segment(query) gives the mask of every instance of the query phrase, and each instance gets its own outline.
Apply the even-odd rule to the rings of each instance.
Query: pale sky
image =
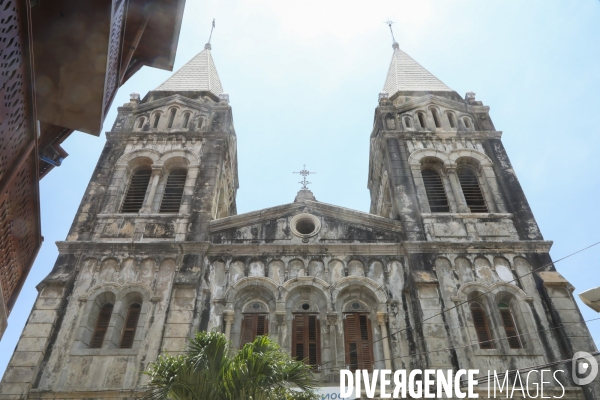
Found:
[[[472,90],[483,103],[491,107],[490,115],[497,129],[503,132],[503,142],[545,239],[555,241],[551,253],[555,260],[600,240],[599,184],[600,156],[600,46],[600,0],[559,1],[537,0],[435,0],[391,1],[187,0],[175,67],[181,66],[202,49],[209,35],[212,18],[217,18],[211,50],[225,91],[229,93],[238,137],[239,189],[237,198],[238,214],[291,202],[299,188],[299,176],[292,174],[304,165],[318,174],[309,178],[317,200],[366,212],[370,211],[367,184],[369,140],[374,112],[392,54],[390,33],[383,21],[395,20],[394,31],[401,48],[460,95]],[[35,286],[50,272],[58,254],[54,242],[64,240],[106,139],[103,134],[100,138],[77,132],[63,144],[70,156],[41,181],[42,233],[46,239],[10,317],[8,328],[0,342],[0,374],[8,363],[36,297]],[[558,271],[576,287],[575,294],[600,285],[600,245],[555,265]],[[116,116],[116,107],[128,101],[130,92],[139,92],[142,96],[162,83],[172,73],[145,67],[121,88],[103,127],[109,131]],[[600,320],[587,325],[600,345]],[[580,303],[584,319],[599,318],[598,314]]]

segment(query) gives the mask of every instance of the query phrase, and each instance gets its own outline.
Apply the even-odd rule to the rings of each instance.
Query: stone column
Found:
[[[389,340],[387,326],[388,314],[384,312],[377,312],[377,321],[380,327],[381,331],[383,346],[384,355],[385,367],[390,370],[392,369],[391,354],[389,344]]]
[[[337,353],[336,332],[336,328],[338,317],[337,313],[333,312],[327,313],[327,325],[329,329],[330,341],[330,361],[328,369],[335,369],[338,364],[340,360],[337,359]],[[346,362],[343,359],[342,362]]]
[[[457,174],[455,165],[452,167],[446,167],[446,172],[449,178],[454,196],[456,200],[457,204],[458,212],[461,213],[467,213],[471,212],[470,208],[467,206]]]
[[[276,321],[278,329],[278,334],[277,341],[281,348],[284,348],[284,339],[283,335],[286,319],[286,312],[282,312],[278,311],[275,314]]]
[[[156,165],[152,165],[152,174],[150,180],[150,190],[144,206],[141,211],[145,213],[148,213],[152,211],[152,206],[156,192],[159,180],[162,175],[162,171],[163,167]]]
[[[235,312],[232,310],[226,310],[223,312],[223,316],[225,323],[225,334],[226,338],[228,341],[230,340],[231,330],[232,325],[234,320]]]

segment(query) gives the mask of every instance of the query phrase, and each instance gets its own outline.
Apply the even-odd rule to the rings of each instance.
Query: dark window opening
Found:
[[[411,126],[410,119],[407,117],[404,118],[404,123],[406,127],[406,128],[410,128]]]
[[[168,124],[168,128],[172,128],[174,120],[176,113],[176,109],[172,109],[170,112]]]
[[[134,303],[129,308],[120,344],[119,348],[132,348],[139,319],[141,308],[140,304]]]
[[[268,319],[266,314],[244,314],[242,321],[241,333],[240,348],[244,346],[245,344],[253,342],[256,337],[268,334]]]
[[[172,213],[179,212],[184,190],[187,174],[187,170],[183,169],[176,169],[171,171],[167,179],[163,195],[159,212],[164,213]]]
[[[477,174],[470,168],[466,167],[459,167],[457,173],[464,196],[468,207],[470,208],[471,212],[478,212],[487,213],[488,209],[480,186]]]
[[[512,312],[508,305],[504,303],[499,303],[498,306],[508,342],[511,349],[519,349],[523,347],[518,332]]]
[[[292,357],[299,361],[303,361],[307,364],[313,367],[317,367],[320,363],[320,324],[316,315],[302,314],[295,314],[292,326]]]
[[[456,128],[456,122],[453,114],[449,113],[447,114],[448,118],[451,128]]]
[[[307,235],[313,233],[316,227],[314,222],[310,219],[306,218],[304,219],[300,219],[296,224],[296,229],[299,233]]]
[[[465,118],[467,117],[463,118],[464,123],[466,128],[469,129],[471,128],[471,124],[469,118]]]
[[[371,324],[367,314],[355,313],[346,313],[344,321],[345,346],[346,350],[346,364],[350,370],[365,369],[372,370],[373,366],[372,335]]]
[[[112,313],[113,309],[113,304],[104,304],[100,310],[99,315],[97,319],[96,326],[91,339],[89,347],[92,348],[101,348],[106,334]]]
[[[488,322],[484,310],[480,304],[475,302],[470,304],[470,307],[474,325],[479,343],[480,349],[492,349],[494,348],[490,331],[488,326]]]
[[[138,128],[142,128],[145,120],[146,119],[142,118],[139,120],[138,127]]]
[[[144,167],[133,174],[122,205],[121,212],[126,213],[135,213],[139,212],[143,205],[147,190],[151,175],[151,169],[148,167]]]
[[[436,128],[441,128],[441,125],[437,110],[437,109],[432,108],[431,110],[434,121]]]
[[[418,117],[419,123],[421,128],[426,128],[425,117],[423,113],[418,113]]]
[[[422,171],[422,175],[429,204],[432,213],[439,212],[450,212],[448,201],[442,180],[438,172],[431,169],[426,169]]]
[[[160,114],[156,114],[154,118],[153,128],[157,128],[160,118]]]
[[[183,128],[187,128],[188,126],[190,114],[189,113],[185,113],[184,116],[183,124],[182,126]]]

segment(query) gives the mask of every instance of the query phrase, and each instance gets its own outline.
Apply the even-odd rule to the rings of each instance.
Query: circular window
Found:
[[[252,307],[254,310],[258,310],[260,308],[260,304],[258,303],[254,303],[253,305],[252,303]]]
[[[306,303],[302,304],[302,309],[305,310],[305,311],[310,309],[310,304]]]
[[[352,308],[356,310],[360,309],[361,307],[360,303],[355,302],[355,303],[352,304]]]
[[[316,227],[314,222],[310,219],[306,218],[307,219],[300,219],[296,224],[296,230],[300,233],[306,235],[313,233]]]
[[[298,236],[304,239],[316,235],[320,229],[321,225],[319,218],[311,214],[306,213],[302,213],[295,216],[291,219],[290,224],[291,229],[294,235]]]

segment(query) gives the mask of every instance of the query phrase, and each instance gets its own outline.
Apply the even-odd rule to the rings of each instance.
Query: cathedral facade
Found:
[[[597,351],[572,295],[573,287],[556,270],[549,255],[551,243],[542,236],[486,106],[471,93],[462,98],[395,45],[370,137],[369,188],[372,201],[369,214],[319,202],[310,190],[302,189],[291,203],[240,215],[236,213],[237,147],[231,107],[216,70],[209,45],[160,86],[141,99],[136,93],[120,110],[66,240],[58,243],[59,256],[51,273],[38,285],[39,295],[0,385],[0,399],[133,398],[143,394],[146,367],[160,355],[182,353],[188,339],[198,330],[221,330],[237,349],[260,335],[268,335],[280,344],[283,351],[311,365],[319,386],[337,386],[341,369],[478,369],[482,378],[491,370],[504,371],[547,365],[549,370],[566,370],[544,393],[570,399],[600,398],[598,383],[578,387],[571,377],[570,364],[560,363],[579,351]],[[477,390],[486,398],[485,382]]]

